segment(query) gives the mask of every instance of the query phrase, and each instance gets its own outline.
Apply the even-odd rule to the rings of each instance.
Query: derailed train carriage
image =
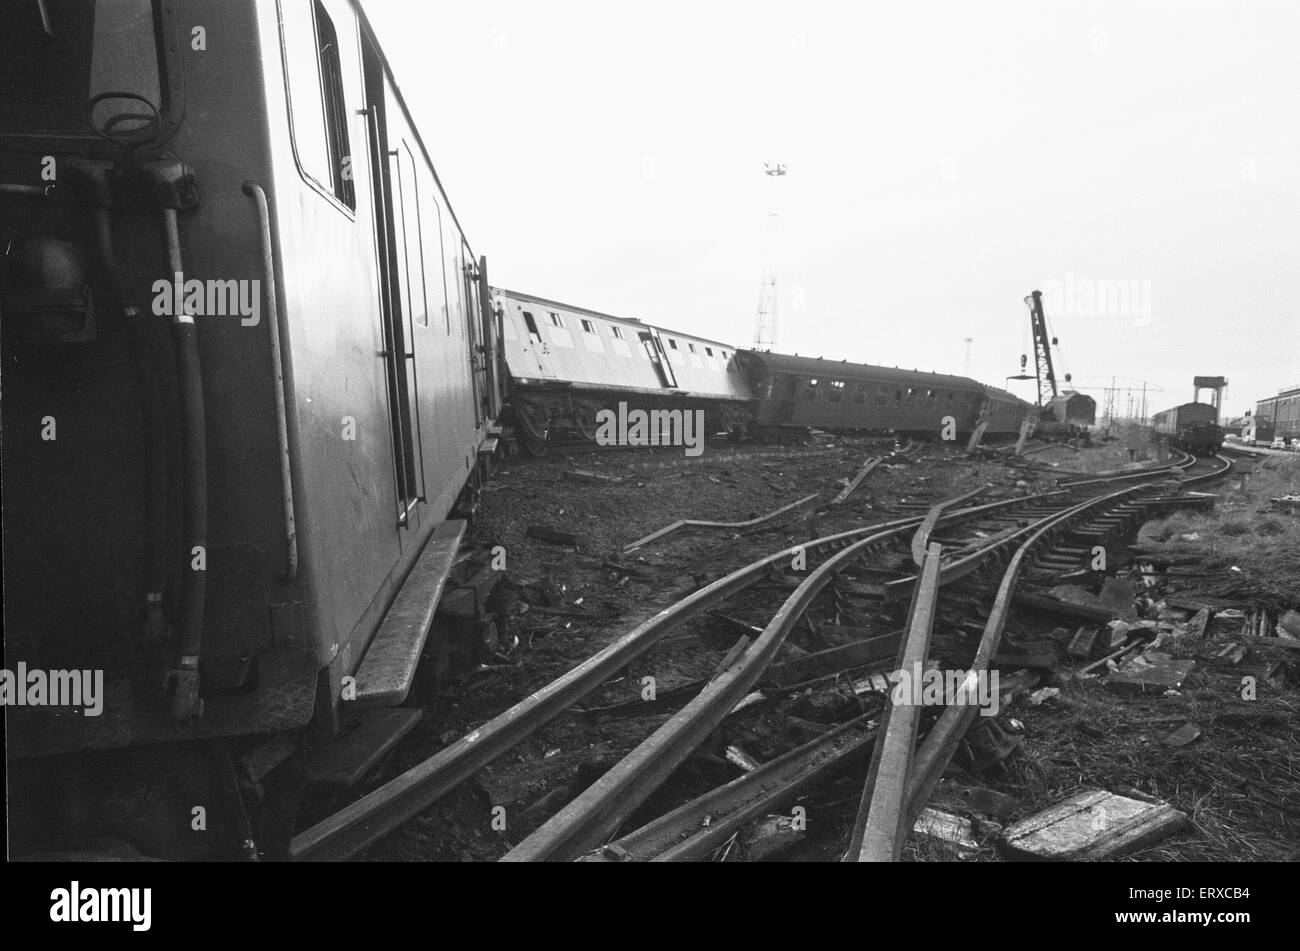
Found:
[[[34,706],[6,710],[11,855],[96,846],[120,855],[204,858],[284,855],[296,801],[311,778],[346,786],[420,717],[404,707],[422,652],[445,659],[482,650],[494,632],[477,587],[459,600],[461,622],[435,612],[478,498],[501,401],[497,335],[483,261],[474,257],[361,7],[350,0],[33,0],[8,4],[0,42],[0,239],[0,354],[3,358],[4,605],[6,666],[103,672],[102,713]],[[192,826],[194,804],[204,804],[203,835]]]
[[[743,429],[749,419],[752,394],[733,347],[716,341],[514,291],[493,288],[494,307],[502,325],[503,355],[509,378],[511,418],[530,452],[544,452],[548,443],[568,434],[589,441],[596,440],[600,411],[702,411],[706,432],[731,432]]]
[[[741,360],[755,396],[755,427],[779,431],[813,428],[835,431],[890,431],[936,437],[941,436],[946,418],[953,420],[956,435],[965,436],[985,422],[987,434],[1016,434],[1032,408],[1011,393],[962,377],[758,351],[742,351]]]
[[[952,418],[955,435],[966,435],[985,422],[987,434],[1016,434],[1032,407],[1012,394],[963,377],[748,350],[693,335],[508,290],[493,289],[493,297],[502,332],[511,418],[529,450],[540,452],[566,434],[590,442],[598,437],[598,418],[602,411],[703,411],[706,431],[789,441],[814,428],[832,431],[889,431],[929,436],[940,436],[945,419]]]

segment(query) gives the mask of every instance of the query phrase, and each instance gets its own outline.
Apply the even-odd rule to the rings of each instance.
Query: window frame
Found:
[[[299,137],[294,118],[294,90],[290,75],[288,41],[285,28],[286,21],[283,10],[285,0],[277,0],[276,8],[279,28],[286,112],[288,120],[291,151],[299,174],[308,185],[353,222],[357,221],[355,174],[351,181],[352,207],[341,200],[330,185],[323,183],[304,166],[299,147]],[[317,80],[315,88],[324,125],[327,149],[331,149],[330,162],[333,162],[326,94],[319,47],[319,29],[316,16],[317,5],[327,13],[337,41],[339,31],[322,0],[312,0],[309,8],[312,27],[311,41],[316,51]],[[343,129],[348,139],[352,168],[356,168],[356,156],[351,148],[350,116],[343,86],[343,66],[340,56],[338,60]]]

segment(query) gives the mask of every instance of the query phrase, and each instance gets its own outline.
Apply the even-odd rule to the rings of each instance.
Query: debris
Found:
[[[919,814],[913,828],[918,835],[941,843],[963,856],[967,856],[979,850],[979,845],[973,835],[974,829],[970,819],[948,813],[929,807],[924,807]]]
[[[1108,577],[1104,582],[1100,592],[1096,597],[1097,603],[1101,606],[1109,609],[1117,616],[1123,618],[1131,618],[1136,617],[1137,613],[1134,607],[1134,600],[1136,595],[1135,586],[1131,580],[1114,577]]]
[[[1186,746],[1194,741],[1202,735],[1202,728],[1194,722],[1188,722],[1172,733],[1165,737],[1164,742],[1168,746],[1179,748]]]
[[[1084,620],[1103,623],[1111,621],[1114,616],[1109,609],[1093,605],[1068,601],[1040,594],[1032,594],[1025,592],[1018,592],[1012,597],[1015,605],[1035,610],[1080,618]],[[1088,597],[1094,597],[1085,591]]]
[[[1068,659],[1068,652],[1058,641],[1048,639],[1020,644],[1008,644],[1006,650],[1000,651],[995,655],[994,661],[998,666],[1009,667],[1032,668],[1043,670],[1054,670]]]
[[[1071,639],[1068,649],[1070,656],[1079,660],[1087,660],[1091,655],[1099,632],[1099,628],[1083,626],[1079,628]]]
[[[1293,610],[1288,610],[1279,621],[1277,634],[1281,637],[1288,636],[1300,639],[1300,612]]]
[[[1300,640],[1292,640],[1274,637],[1245,636],[1241,639],[1250,644],[1261,646],[1285,648],[1292,650],[1300,650]]]
[[[1235,666],[1243,660],[1246,654],[1246,647],[1238,642],[1232,642],[1225,646],[1212,656],[1212,663],[1223,666]]]
[[[1035,691],[1029,695],[1028,702],[1033,706],[1038,706],[1046,701],[1060,696],[1061,692],[1059,688],[1053,687],[1046,687]]]
[[[576,547],[581,547],[581,536],[576,533],[557,530],[546,526],[531,525],[526,528],[526,536],[555,544],[570,545]]]
[[[1182,828],[1189,821],[1186,814],[1164,803],[1152,803],[1117,795],[1101,790],[1083,790],[1066,800],[1009,827],[1000,838],[999,844],[1011,858],[1068,861],[1093,861],[1110,859],[1150,844]]]
[[[1193,638],[1199,638],[1204,636],[1209,620],[1210,613],[1208,609],[1202,608],[1185,626],[1177,629],[1178,633],[1181,635]]]
[[[762,861],[789,849],[800,842],[805,835],[803,829],[797,826],[793,816],[771,815],[759,820],[744,833],[741,840],[750,861]]]
[[[985,772],[1011,755],[1023,740],[1022,736],[1009,733],[993,718],[981,718],[977,724],[969,729],[966,736],[971,770],[977,773]]]
[[[1121,692],[1151,693],[1179,687],[1194,668],[1196,662],[1190,659],[1176,660],[1169,654],[1152,650],[1148,650],[1128,660],[1117,672],[1111,674],[1107,682],[1108,687]]]
[[[725,759],[745,772],[751,772],[757,769],[761,764],[738,747],[731,745],[724,750]]]
[[[1020,803],[1013,797],[987,788],[974,786],[964,786],[952,780],[944,780],[940,784],[933,802],[947,810],[962,813],[972,812],[997,818],[1003,818],[1020,808]]]

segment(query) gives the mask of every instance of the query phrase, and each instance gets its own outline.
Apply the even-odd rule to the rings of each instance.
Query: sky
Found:
[[[1227,376],[1225,411],[1233,416],[1300,379],[1300,8],[1293,2],[824,2],[483,0],[470,4],[367,0],[366,5],[459,219],[494,284],[743,346],[752,345],[763,271],[774,266],[778,291],[777,351],[974,376],[1032,399],[1033,383],[1005,383],[1031,348],[1025,295],[1042,289],[1051,330],[1059,339],[1057,378],[1071,372],[1078,387],[1147,387],[1150,412],[1191,400],[1193,375]],[[764,175],[765,162],[788,166],[782,179]]]

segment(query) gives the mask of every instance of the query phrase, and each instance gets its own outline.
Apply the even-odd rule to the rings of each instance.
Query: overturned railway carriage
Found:
[[[416,715],[389,709],[405,700],[422,648],[461,649],[430,634],[436,605],[456,552],[474,503],[501,398],[495,358],[499,345],[484,273],[458,223],[360,5],[345,0],[50,0],[9,4],[0,38],[0,220],[4,248],[0,316],[3,365],[5,666],[104,672],[103,708],[96,717],[54,707],[10,707],[7,719],[10,849],[22,855],[93,840],[172,858],[278,853],[305,777],[332,755],[331,736],[359,728],[381,748]],[[206,835],[190,832],[192,804],[206,803]]]
[[[1032,407],[1012,394],[963,377],[756,351],[742,351],[740,357],[755,396],[754,423],[759,429],[784,430],[815,428],[836,431],[891,431],[937,436],[942,434],[946,418],[954,420],[957,435],[972,433],[982,423],[987,423],[986,434],[1017,433]]]
[[[1197,403],[1188,403],[1154,414],[1152,420],[1154,436],[1158,440],[1189,452],[1204,454],[1218,453],[1222,445],[1224,432],[1217,422],[1217,410],[1212,405]]]
[[[502,325],[503,354],[509,380],[512,418],[530,449],[537,451],[566,432],[588,441],[596,439],[600,411],[639,410],[702,410],[707,432],[730,432],[747,424],[751,393],[731,345],[513,291],[493,289],[494,307]]]

